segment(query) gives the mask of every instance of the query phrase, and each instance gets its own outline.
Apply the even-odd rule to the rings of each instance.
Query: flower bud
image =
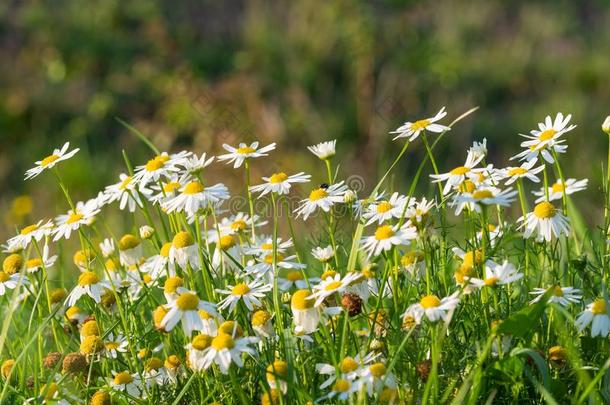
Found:
[[[154,234],[155,233],[155,229],[149,226],[145,225],[139,228],[139,234],[141,239],[147,240],[151,238]]]
[[[610,116],[607,116],[605,120],[602,125],[602,130],[609,135],[610,135]]]

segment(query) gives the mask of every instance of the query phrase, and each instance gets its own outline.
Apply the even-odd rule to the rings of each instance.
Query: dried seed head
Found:
[[[343,307],[347,310],[350,317],[354,317],[358,315],[362,312],[362,306],[363,302],[362,298],[358,295],[353,293],[344,293],[341,299],[341,303]]]
[[[88,367],[87,362],[85,355],[78,353],[70,353],[65,356],[62,366],[62,370],[64,373],[75,374],[82,373],[86,371]]]
[[[43,364],[45,368],[50,369],[54,369],[56,366],[60,361],[62,357],[62,354],[58,352],[52,352],[48,354],[47,355],[43,360]]]

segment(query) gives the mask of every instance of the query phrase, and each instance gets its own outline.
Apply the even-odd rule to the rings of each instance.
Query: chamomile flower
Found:
[[[99,247],[102,254],[104,258],[107,258],[112,255],[115,251],[115,247],[114,240],[110,238],[106,238],[101,242],[99,243]]]
[[[288,194],[293,183],[302,183],[309,182],[311,177],[303,172],[288,176],[285,172],[277,172],[268,177],[261,177],[264,183],[262,184],[250,187],[250,191],[256,193],[260,193],[259,198],[269,193],[274,193],[280,195],[284,195]]]
[[[253,227],[256,228],[266,225],[268,221],[261,220],[259,216],[255,215],[251,218],[247,213],[240,212],[228,218],[223,218],[218,224],[218,228],[221,235],[225,235],[240,234],[245,232]]]
[[[77,230],[84,225],[90,225],[95,220],[95,216],[100,212],[97,202],[93,200],[90,200],[86,202],[78,202],[73,210],[68,211],[68,213],[64,215],[59,215],[55,220],[56,226],[52,232],[54,236],[53,241],[57,241],[63,238],[69,239],[72,232]]]
[[[269,338],[275,336],[275,331],[273,325],[271,321],[272,317],[270,313],[264,310],[257,310],[252,314],[251,321],[252,328],[256,335],[260,337]]]
[[[150,183],[156,183],[162,179],[170,178],[176,175],[180,170],[179,165],[182,165],[191,154],[190,152],[183,151],[176,154],[169,154],[165,152],[162,153],[149,160],[145,165],[137,166],[134,171],[133,177],[131,181],[139,185],[139,189],[142,190]]]
[[[125,392],[129,395],[136,398],[140,398],[143,393],[143,386],[138,373],[131,374],[127,371],[118,372],[112,371],[113,378],[108,378],[108,383],[111,388],[117,391]]]
[[[10,275],[3,271],[0,271],[0,296],[5,295],[8,290],[12,290],[16,288],[20,285],[28,284],[29,283],[28,279],[24,277],[18,273],[10,274]]]
[[[485,157],[486,156],[488,151],[487,148],[487,141],[485,137],[482,142],[473,142],[473,145],[469,148],[468,153],[473,155],[477,157],[481,156]]]
[[[313,293],[306,299],[315,300],[314,306],[319,307],[324,301],[328,297],[336,293],[341,293],[355,281],[363,276],[359,273],[352,273],[347,274],[342,278],[340,274],[336,274],[335,276],[324,279],[318,284],[313,287]]]
[[[585,328],[591,324],[591,336],[594,337],[599,336],[606,338],[610,331],[610,317],[607,310],[608,304],[604,298],[600,298],[587,305],[586,309],[579,314],[575,321],[575,325],[579,332],[582,332]]]
[[[163,206],[175,197],[178,196],[181,189],[193,179],[189,178],[187,181],[183,181],[176,176],[178,175],[173,175],[169,179],[161,180],[157,183],[149,185],[147,189],[150,189],[151,194],[145,196],[151,203]]]
[[[193,178],[198,176],[203,170],[205,168],[212,164],[215,158],[212,156],[208,158],[205,152],[199,157],[195,154],[190,155],[181,161],[180,165],[184,167],[184,172],[180,178],[179,183],[185,183],[191,181]]]
[[[273,251],[273,238],[264,236],[258,237],[257,235],[257,240],[253,243],[252,247],[244,247],[244,253],[248,255],[262,256],[266,256]],[[288,248],[292,247],[293,245],[292,239],[288,239],[284,241],[283,239],[278,237],[276,240],[276,251],[279,253],[284,254]]]
[[[582,298],[580,290],[573,287],[561,287],[560,285],[556,285],[552,287],[552,293],[548,299],[547,303],[557,303],[565,307],[569,306],[572,303],[576,303],[580,302]],[[546,293],[548,289],[540,288],[536,288],[530,293],[536,297],[529,303],[535,303],[541,300]]]
[[[368,257],[377,256],[382,252],[390,250],[395,246],[403,246],[410,245],[411,241],[417,239],[417,232],[416,228],[412,226],[410,221],[406,221],[403,225],[399,227],[398,224],[393,226],[389,225],[384,225],[377,227],[374,235],[366,237],[361,240],[361,247],[368,253]]]
[[[235,285],[228,285],[226,289],[216,289],[217,292],[228,296],[219,303],[218,308],[222,310],[228,307],[230,311],[234,310],[241,299],[244,303],[249,311],[253,311],[255,307],[261,307],[262,305],[260,299],[265,296],[265,293],[271,289],[271,286],[260,281],[253,281],[251,282],[242,282]]]
[[[79,276],[77,284],[67,297],[67,305],[72,306],[84,295],[88,295],[97,303],[99,303],[104,292],[111,289],[110,285],[107,281],[101,280],[99,276],[93,271],[84,271]]]
[[[259,149],[259,142],[254,142],[249,145],[241,142],[237,148],[231,146],[227,144],[222,145],[225,150],[229,152],[229,153],[221,155],[216,158],[220,161],[227,161],[227,163],[234,163],[233,167],[238,168],[247,160],[251,158],[256,158],[268,155],[269,152],[275,149],[276,144],[274,143],[268,145]]]
[[[169,263],[177,263],[181,268],[186,269],[188,264],[195,269],[200,269],[201,265],[198,247],[193,237],[187,231],[181,231],[174,236],[171,247],[169,249]]]
[[[305,334],[313,333],[317,328],[320,321],[320,313],[318,309],[314,307],[314,300],[310,298],[312,295],[310,291],[302,288],[294,293],[291,298],[291,311],[293,315],[293,321],[296,327],[297,327]]]
[[[128,344],[126,338],[122,335],[118,335],[115,337],[111,332],[104,340],[104,347],[106,356],[110,358],[116,359],[118,357],[118,353],[123,353],[127,352]]]
[[[533,182],[538,183],[541,181],[536,175],[537,174],[544,170],[544,164],[537,167],[533,167],[537,164],[537,159],[532,159],[525,162],[520,166],[516,167],[508,167],[502,170],[503,176],[506,180],[505,185],[509,185],[520,179],[525,178]]]
[[[528,140],[521,143],[522,147],[527,148],[527,150],[540,152],[542,156],[547,162],[552,164],[554,160],[548,149],[565,141],[559,138],[564,134],[576,128],[576,125],[568,125],[571,118],[570,114],[564,117],[562,113],[558,113],[553,121],[550,116],[546,116],[544,123],[538,123],[538,129],[530,131],[530,135],[521,135],[524,137],[528,139]]]
[[[176,275],[174,262],[170,260],[170,250],[172,247],[172,242],[168,242],[161,247],[159,254],[149,257],[142,266],[142,270],[150,274],[150,276],[154,279],[164,276],[172,277]]]
[[[327,160],[335,156],[336,140],[331,140],[333,141],[328,141],[317,144],[316,145],[308,146],[307,149],[321,160]]]
[[[409,143],[413,141],[425,130],[430,132],[439,133],[450,130],[450,127],[435,123],[443,118],[447,115],[444,107],[433,117],[412,122],[406,122],[394,131],[390,132],[392,134],[399,134],[392,139],[394,140],[401,138],[408,138]]]
[[[33,241],[39,242],[44,237],[50,234],[54,226],[51,221],[44,222],[42,219],[36,223],[29,225],[21,229],[19,234],[9,239],[7,243],[10,251],[24,250]]]
[[[319,401],[335,398],[341,401],[345,401],[349,398],[351,394],[356,392],[357,388],[351,381],[344,379],[338,379],[333,385],[331,391],[326,395],[320,398],[319,397]]]
[[[440,299],[435,295],[427,295],[421,298],[420,302],[413,304],[407,308],[406,312],[402,315],[403,319],[409,318],[413,320],[415,323],[420,324],[424,316],[431,322],[435,322],[442,319],[445,323],[449,323],[455,309],[459,303],[459,291],[447,297]]]
[[[125,234],[119,241],[119,255],[121,264],[125,266],[132,266],[140,263],[143,256],[142,245],[140,239],[130,234]]]
[[[468,282],[473,285],[480,288],[485,286],[490,287],[496,287],[494,286],[509,284],[522,278],[523,274],[518,272],[514,265],[505,260],[502,264],[491,264],[485,266],[485,278],[481,279],[473,277],[467,277]]]
[[[570,231],[569,223],[569,219],[562,214],[554,205],[546,201],[544,201],[537,204],[532,212],[527,213],[525,217],[520,217],[518,221],[522,223],[518,229],[524,228],[524,238],[529,238],[535,232],[538,239],[549,242],[553,237],[558,237],[562,234],[569,235]]]
[[[443,194],[445,195],[451,192],[455,188],[459,187],[462,183],[468,179],[477,178],[482,169],[475,168],[481,161],[484,157],[473,153],[469,153],[463,166],[459,166],[446,173],[435,175],[430,175],[434,183],[439,182],[445,182],[445,185],[443,189]]]
[[[386,387],[394,389],[397,387],[395,377],[392,372],[388,372],[386,365],[382,362],[376,362],[363,368],[357,373],[358,375],[355,381],[355,385],[358,390],[364,388],[370,397],[375,392],[379,392]]]
[[[451,205],[456,207],[455,216],[460,215],[464,208],[468,208],[469,211],[481,212],[482,207],[492,205],[507,207],[515,200],[517,192],[510,187],[504,190],[494,187],[487,187],[483,188],[479,188],[470,193],[460,193],[455,196]]]
[[[348,356],[343,358],[336,367],[331,364],[323,363],[319,363],[315,366],[317,374],[328,375],[328,377],[319,388],[323,389],[331,385],[337,379],[337,368],[340,372],[340,378],[352,381],[358,376],[358,371],[372,363],[379,355],[378,353],[371,352],[362,357],[359,353],[355,357]]]
[[[328,246],[324,248],[320,247],[316,247],[312,249],[311,254],[312,252],[313,257],[322,263],[327,263],[332,260],[332,258],[336,255],[332,246],[328,245]]]
[[[259,278],[267,276],[271,282],[274,276],[273,271],[273,262],[274,258],[272,252],[260,256],[257,263],[248,264],[244,269],[244,272],[249,275],[254,275]],[[293,270],[303,269],[306,267],[304,264],[294,261],[297,258],[296,255],[292,255],[285,257],[277,251],[275,259],[276,263],[276,267],[280,269],[295,269]]]
[[[288,270],[283,277],[278,277],[277,281],[278,283],[278,288],[282,291],[288,291],[294,287],[297,289],[303,289],[308,288],[308,284],[309,285],[317,283],[321,280],[316,277],[309,277],[306,281],[302,270]]]
[[[185,349],[187,349],[188,365],[194,371],[201,371],[205,370],[205,362],[204,362],[206,351],[210,346],[213,338],[206,334],[196,334],[192,339],[190,343],[185,346]]]
[[[104,192],[106,196],[106,203],[110,204],[111,203],[117,201],[119,202],[119,209],[123,211],[126,207],[129,212],[135,212],[137,206],[138,207],[143,208],[141,197],[136,187],[137,184],[133,181],[133,177],[125,174],[120,174],[118,183],[106,187]],[[152,192],[147,189],[141,189],[140,193],[149,194]]]
[[[77,148],[69,152],[68,153],[69,143],[70,142],[66,142],[61,149],[54,149],[52,154],[39,161],[35,162],[35,166],[25,172],[25,180],[33,178],[37,176],[45,170],[54,168],[53,167],[57,164],[70,158],[76,154],[80,150]]]
[[[180,194],[163,204],[162,207],[167,213],[178,212],[185,212],[189,217],[193,217],[201,210],[213,206],[221,201],[226,200],[230,197],[227,187],[221,183],[207,187],[197,179],[185,185],[180,191]]]
[[[426,226],[430,224],[430,211],[434,208],[436,204],[434,200],[428,200],[424,196],[420,201],[414,200],[413,204],[410,204],[406,211],[405,216],[407,218],[419,229],[421,229]]]
[[[301,215],[305,220],[319,208],[325,212],[329,212],[333,205],[344,202],[343,196],[347,190],[347,187],[342,180],[341,182],[328,186],[324,185],[311,191],[309,197],[306,199],[302,199],[300,207],[295,212],[299,218]]]
[[[49,251],[48,245],[44,245],[42,253],[42,257],[37,257],[27,260],[25,264],[26,271],[29,273],[34,273],[38,271],[43,268],[48,269],[54,265],[57,259],[57,255],[50,256]]]
[[[160,326],[166,331],[170,331],[181,321],[183,329],[186,335],[190,336],[193,330],[203,330],[203,321],[199,314],[200,309],[215,316],[216,312],[215,305],[199,299],[195,292],[181,288],[177,289],[178,295],[176,299],[168,303],[166,307],[168,310],[163,319]]]
[[[242,354],[247,354],[254,356],[256,352],[250,345],[257,343],[260,339],[256,337],[248,337],[238,338],[229,334],[224,333],[220,333],[213,338],[209,346],[206,350],[205,356],[203,362],[204,369],[208,369],[214,363],[218,365],[222,374],[227,374],[232,362],[238,367],[242,368],[243,364]]]
[[[400,195],[400,194],[396,192],[391,195],[389,199],[377,201],[369,204],[363,214],[363,218],[368,219],[366,226],[376,222],[380,225],[385,222],[393,218],[400,218],[405,211],[405,207],[411,205],[414,201],[410,201],[408,197]]]
[[[564,194],[569,195],[586,189],[588,184],[588,179],[577,180],[572,178],[566,180],[564,184],[560,178],[552,186],[548,187],[548,201],[561,200]],[[547,200],[546,195],[544,188],[538,191],[534,191],[533,194],[538,197],[535,203],[539,203],[543,201]]]

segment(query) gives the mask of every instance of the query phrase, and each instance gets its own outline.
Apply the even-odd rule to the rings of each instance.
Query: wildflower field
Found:
[[[161,152],[136,128],[128,127],[150,151],[150,161],[134,163],[125,152],[123,173],[116,173],[117,180],[87,201],[75,201],[61,174],[78,157],[79,145],[67,142],[36,162],[25,174],[25,180],[60,189],[66,200],[55,218],[43,218],[18,230],[3,244],[0,277],[0,403],[95,404],[153,403],[158,404],[299,404],[332,403],[373,404],[610,403],[610,309],[608,301],[610,173],[605,162],[589,162],[570,148],[570,137],[582,135],[571,116],[558,113],[522,130],[522,152],[494,163],[488,160],[485,138],[468,148],[461,166],[449,168],[434,150],[451,139],[453,126],[477,118],[476,109],[454,114],[442,109],[430,118],[408,121],[387,135],[397,145],[389,167],[369,190],[351,190],[341,166],[341,148],[332,139],[302,151],[324,168],[322,179],[306,173],[270,172],[260,179],[250,175],[252,167],[266,168],[276,151],[276,144],[244,143],[223,146],[224,150]],[[603,190],[587,190],[588,179],[574,179],[563,168],[566,161],[577,158],[586,166],[604,167]],[[575,200],[596,192],[604,193],[605,213],[587,227]],[[243,177],[241,188],[229,190],[222,179],[207,174],[209,165],[218,165]],[[412,158],[414,149],[426,151],[414,177],[396,174],[397,163]],[[433,194],[415,195],[422,184],[432,184]],[[599,134],[610,134],[610,117],[606,119]]]

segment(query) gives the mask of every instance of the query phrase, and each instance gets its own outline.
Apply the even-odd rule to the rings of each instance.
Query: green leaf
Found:
[[[539,321],[546,308],[548,299],[553,288],[549,288],[541,298],[539,301],[532,305],[527,306],[512,315],[501,323],[496,329],[498,334],[509,334],[519,338],[526,339],[535,328],[535,324]]]

